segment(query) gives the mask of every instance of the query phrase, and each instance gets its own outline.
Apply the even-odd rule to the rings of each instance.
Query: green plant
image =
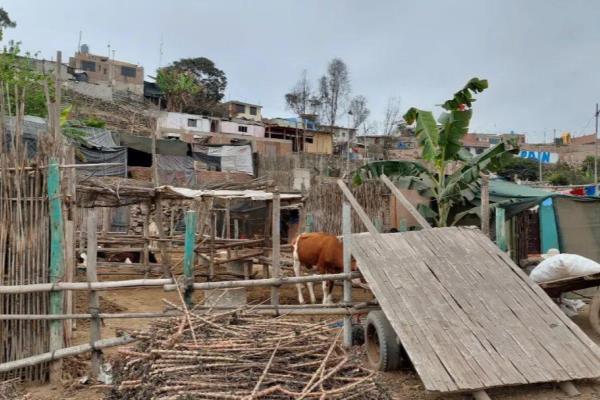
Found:
[[[421,194],[433,198],[435,205],[435,209],[425,206],[420,206],[419,210],[424,216],[433,218],[438,226],[443,227],[449,224],[450,211],[454,207],[474,198],[478,187],[481,172],[495,167],[518,149],[510,142],[501,142],[478,156],[474,157],[462,147],[462,139],[467,132],[472,114],[473,94],[481,92],[488,87],[488,82],[474,77],[460,90],[454,94],[453,98],[440,105],[445,110],[438,119],[439,127],[432,112],[412,108],[405,114],[404,118],[408,124],[416,123],[416,137],[426,166],[412,161],[385,161],[367,164],[354,172],[353,184],[360,184],[364,179],[376,177],[384,173],[404,187],[418,190]],[[457,165],[454,171],[449,170],[453,165]]]
[[[26,52],[21,56],[20,43],[11,41],[7,47],[5,47],[0,55],[0,91],[3,98],[6,112],[11,115],[16,115],[16,102],[24,101],[25,115],[31,115],[43,117],[47,117],[47,110],[46,97],[44,86],[48,87],[48,94],[53,97],[53,88],[50,77],[38,71],[33,64],[32,55]]]
[[[5,29],[8,28],[12,28],[16,27],[16,22],[10,19],[10,18],[7,11],[0,7],[0,42],[3,38],[3,34]]]
[[[529,159],[517,157],[512,157],[501,163],[497,168],[493,170],[498,176],[508,180],[512,180],[516,177],[519,179],[529,181],[537,181],[539,178],[539,162]]]
[[[93,116],[88,118],[83,121],[83,124],[88,127],[99,128],[103,128],[106,126],[106,122]]]
[[[190,73],[167,67],[159,70],[156,79],[156,83],[164,94],[167,100],[167,111],[173,111],[182,112],[185,106],[191,102],[194,95],[198,93],[202,88]]]
[[[593,181],[594,172],[593,167],[593,157],[591,157],[591,167],[586,168],[585,161],[581,167],[575,166],[561,161],[551,165],[546,165],[543,172],[548,181],[555,185],[580,185],[594,182]],[[549,179],[554,176],[555,181],[560,182],[567,182],[565,183],[552,183]]]
[[[569,177],[564,174],[560,172],[554,172],[549,176],[548,180],[552,185],[561,186],[565,186],[569,184]]]
[[[69,120],[69,116],[73,107],[70,105],[61,110],[61,112],[59,121],[60,125],[62,134],[69,139],[76,142],[84,142],[87,136],[87,132],[81,130],[81,124],[77,121],[73,121]]]

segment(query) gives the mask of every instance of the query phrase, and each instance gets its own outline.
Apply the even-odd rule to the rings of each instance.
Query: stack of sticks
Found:
[[[246,400],[261,399],[386,399],[373,380],[374,373],[362,367],[357,356],[347,353],[341,345],[339,328],[332,328],[327,322],[313,323],[285,317],[270,318],[236,310],[237,311],[198,315],[192,312],[181,319],[156,321],[148,332],[138,335],[139,340],[135,346],[121,349],[114,362],[115,383],[108,399],[185,399],[189,398]]]

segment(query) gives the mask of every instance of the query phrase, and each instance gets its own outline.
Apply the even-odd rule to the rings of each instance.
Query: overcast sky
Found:
[[[471,131],[492,133],[513,131],[527,134],[531,141],[542,140],[545,130],[549,142],[555,128],[559,133],[566,130],[579,135],[594,130],[594,104],[600,100],[600,1],[564,0],[463,0],[459,1],[289,0],[208,1],[192,0],[153,1],[127,0],[95,0],[77,2],[62,0],[4,0],[1,5],[17,23],[17,28],[6,31],[4,40],[19,39],[27,51],[40,51],[40,57],[51,59],[60,48],[65,58],[76,52],[80,30],[92,53],[107,54],[109,42],[116,51],[116,59],[142,64],[146,75],[153,75],[158,65],[161,37],[163,42],[162,66],[181,58],[204,56],[213,60],[228,76],[227,98],[261,104],[267,117],[292,115],[285,107],[283,96],[295,83],[304,68],[314,81],[324,73],[327,64],[334,56],[343,59],[349,67],[353,94],[366,95],[374,120],[381,120],[388,97],[401,97],[403,109],[413,106],[432,110],[473,76],[489,79],[490,89],[478,96]]]

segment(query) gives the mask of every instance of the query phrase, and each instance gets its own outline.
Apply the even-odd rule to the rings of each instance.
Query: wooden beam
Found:
[[[481,229],[484,234],[489,237],[490,233],[490,215],[489,192],[489,175],[481,173]]]
[[[491,400],[491,399],[488,395],[485,390],[480,390],[472,393],[474,399],[477,400]]]
[[[272,267],[272,276],[276,279],[281,277],[280,260],[280,196],[279,191],[275,188],[272,201]],[[275,307],[279,305],[279,289],[276,285],[271,288],[271,304]]]
[[[351,192],[342,179],[338,179],[337,183],[340,188],[348,201],[352,206],[359,216],[361,220],[369,232],[373,235],[376,240],[380,240],[380,234],[377,230],[375,226],[370,219]]]
[[[389,179],[385,174],[380,175],[380,179],[388,188],[393,193],[396,198],[415,219],[419,224],[422,228],[427,229],[433,228],[427,221],[393,183]]]
[[[350,274],[343,273],[339,274],[331,274],[313,275],[297,277],[287,277],[283,276],[279,278],[258,279],[250,280],[227,281],[209,282],[198,282],[194,283],[194,288],[199,290],[220,289],[250,287],[292,285],[298,283],[332,281],[338,281],[348,279],[356,279],[361,277],[360,272],[353,272]],[[164,288],[165,291],[171,291],[176,290],[176,285],[171,282],[165,283]],[[98,284],[109,283],[107,282],[99,282]]]
[[[97,217],[96,208],[93,208],[88,211],[87,222],[87,244],[86,277],[88,283],[97,282],[96,264],[97,258]],[[93,343],[101,339],[101,320],[97,317],[100,310],[99,296],[98,292],[94,290],[90,290],[88,294],[89,307],[88,311],[92,316],[90,323],[90,343]],[[93,348],[91,359],[91,376],[95,379],[99,376],[102,359],[102,351]]]
[[[194,274],[194,261],[195,254],[194,250],[195,242],[197,219],[197,211],[187,211],[185,215],[185,244],[183,266],[183,271],[185,278],[185,290],[184,295],[185,301],[188,307],[192,305]]]
[[[63,348],[53,351],[33,356],[18,360],[0,364],[0,372],[7,372],[12,370],[31,366],[46,362],[55,361],[53,362],[60,361],[62,358],[72,356],[90,351],[93,349],[99,349],[126,344],[135,341],[136,339],[130,336],[122,336],[98,341],[91,344],[84,344],[67,348]],[[62,321],[54,321],[58,323]]]
[[[64,222],[62,212],[60,173],[57,159],[53,158],[50,162],[48,173],[47,191],[49,199],[50,223],[50,266],[49,276],[51,284],[62,281],[64,277]],[[55,351],[64,347],[64,334],[63,323],[60,321],[50,321],[50,350]],[[50,314],[63,314],[63,300],[64,296],[62,291],[52,291],[50,294]],[[50,371],[50,379],[54,382],[60,382],[62,371],[62,362],[59,360],[51,364]]]
[[[343,269],[344,273],[349,274],[351,273],[351,237],[352,233],[351,228],[351,205],[345,200],[342,205],[342,221],[343,243]],[[352,345],[352,317],[349,315],[344,317],[343,328],[343,343],[346,348],[350,348]],[[343,303],[348,304],[352,303],[352,282],[346,279],[343,283]]]
[[[499,248],[503,251],[507,251],[506,236],[506,226],[505,228],[506,223],[505,218],[505,209],[500,207],[496,207],[495,212],[495,219],[496,239],[496,243]]]
[[[567,381],[565,382],[560,382],[559,385],[560,389],[568,396],[571,397],[578,396],[581,394],[578,390],[575,385],[572,381]]]

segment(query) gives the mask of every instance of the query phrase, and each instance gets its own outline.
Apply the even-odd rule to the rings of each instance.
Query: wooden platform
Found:
[[[551,299],[518,268],[508,256],[478,230],[466,228],[438,228],[420,231],[380,235],[379,242],[369,234],[353,234],[352,251],[362,272],[410,357],[427,390],[441,392],[474,391],[493,387],[541,382],[558,382],[600,377],[600,349],[553,303]]]

